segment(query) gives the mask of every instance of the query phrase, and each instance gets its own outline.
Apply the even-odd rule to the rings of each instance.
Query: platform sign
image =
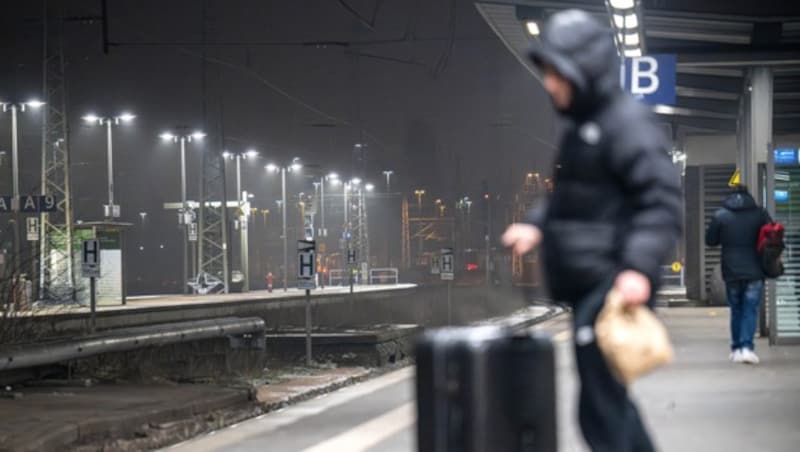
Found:
[[[52,195],[44,195],[39,197],[39,212],[49,213],[54,212],[58,210],[57,198]]]
[[[444,248],[441,250],[440,263],[440,272],[441,280],[454,280],[454,257],[453,248]]]
[[[440,274],[441,267],[441,260],[439,255],[432,255],[431,258],[431,274]]]
[[[623,84],[625,91],[651,105],[674,105],[676,101],[676,73],[677,61],[675,55],[665,54],[659,54],[630,58],[626,58],[624,63]]]
[[[20,204],[20,211],[26,213],[35,213],[39,212],[39,196],[28,195],[26,196],[21,196],[19,204]]]
[[[82,276],[86,278],[99,278],[101,272],[100,253],[101,255],[100,241],[96,239],[83,240],[81,252],[81,260]]]
[[[355,249],[348,249],[347,252],[347,263],[353,265],[351,264],[356,264],[357,260],[357,254]]]
[[[188,240],[191,242],[196,242],[198,239],[198,228],[197,223],[188,223]]]
[[[305,289],[313,289],[316,287],[315,283],[316,267],[316,245],[314,240],[298,240],[297,244],[298,256],[298,288]]]
[[[798,165],[798,149],[794,148],[778,148],[774,150],[774,161],[776,165]]]
[[[314,240],[314,234],[315,230],[314,229],[313,214],[304,214],[304,224],[303,228],[304,232],[304,236],[306,240]]]
[[[38,217],[28,217],[26,220],[27,241],[39,241],[40,226]]]
[[[0,196],[0,213],[4,213],[11,212],[12,210],[12,197],[10,196]]]

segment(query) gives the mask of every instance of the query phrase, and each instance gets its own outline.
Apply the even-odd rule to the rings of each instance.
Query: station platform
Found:
[[[644,378],[633,386],[634,396],[659,450],[689,452],[746,451],[792,452],[797,450],[800,443],[800,346],[769,347],[763,339],[758,339],[757,350],[763,362],[757,366],[731,363],[728,359],[728,309],[698,308],[664,308],[659,311],[669,330],[676,348],[676,362],[670,366]],[[196,438],[168,450],[197,452],[260,451],[267,445],[274,452],[343,450],[367,452],[412,452],[415,448],[414,371],[409,368],[382,377],[360,386],[345,389],[331,396],[310,401]],[[560,452],[588,452],[578,428],[576,410],[578,386],[574,365],[569,316],[563,315],[533,328],[552,335],[556,344]]]
[[[108,312],[125,311],[160,308],[193,307],[227,303],[248,302],[276,301],[300,298],[305,297],[305,290],[290,288],[288,290],[278,289],[272,291],[260,290],[239,293],[204,295],[183,295],[179,294],[138,296],[129,296],[125,305],[101,305],[97,307],[97,312]],[[73,304],[71,305],[42,306],[29,311],[34,315],[64,315],[84,313],[89,313],[89,307],[85,305]],[[393,285],[364,285],[354,286],[353,292],[358,294],[410,289],[418,287],[414,284],[397,284]],[[349,294],[349,286],[327,286],[310,291],[312,297]]]

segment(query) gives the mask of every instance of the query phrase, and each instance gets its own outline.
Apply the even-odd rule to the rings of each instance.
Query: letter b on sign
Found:
[[[648,56],[625,59],[624,84],[626,91],[649,104],[660,104],[671,105],[675,104],[676,57],[672,55],[648,55]]]
[[[634,96],[641,95],[649,95],[657,92],[659,88],[658,65],[658,60],[649,56],[637,58],[632,59],[631,84],[631,92]]]

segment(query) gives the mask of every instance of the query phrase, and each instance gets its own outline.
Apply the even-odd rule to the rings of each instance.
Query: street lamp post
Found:
[[[386,257],[386,267],[391,267],[392,263],[392,247],[390,239],[394,232],[390,214],[386,218],[387,221],[386,226],[386,239],[384,240]],[[386,203],[390,213],[393,209],[393,204],[390,193],[391,193],[391,178],[394,173],[394,170],[384,170],[383,173],[386,179],[386,192],[387,198]]]
[[[188,255],[189,243],[189,225],[194,222],[190,215],[187,196],[186,157],[186,143],[189,142],[201,140],[206,136],[203,132],[196,131],[190,134],[183,134],[177,135],[170,132],[165,132],[160,135],[160,138],[165,141],[179,142],[180,146],[181,184],[181,210],[180,225],[183,226],[183,288],[182,290],[184,294],[188,294],[189,266],[189,259]]]
[[[90,124],[97,124],[102,126],[106,126],[107,144],[107,156],[108,204],[104,209],[105,219],[109,221],[120,216],[120,208],[114,204],[114,189],[113,166],[113,152],[112,125],[118,125],[121,123],[128,123],[137,117],[129,113],[123,113],[119,115],[111,117],[100,117],[93,114],[90,114],[83,117],[84,121]]]
[[[286,207],[286,172],[299,171],[303,168],[299,158],[294,158],[290,164],[285,166],[278,166],[271,163],[266,166],[267,171],[275,173],[280,171],[281,177],[281,190],[282,220],[283,255],[283,284],[284,292],[288,291],[288,247]]]
[[[391,176],[395,173],[391,170],[385,170],[384,169],[383,174],[386,178],[386,190],[388,194],[391,190]]]
[[[243,278],[242,283],[242,292],[249,292],[249,247],[248,222],[247,217],[248,213],[245,207],[248,200],[244,198],[244,193],[242,188],[241,167],[241,161],[250,158],[254,158],[258,156],[258,152],[252,149],[244,152],[231,152],[227,151],[223,152],[223,157],[235,160],[236,166],[237,213],[240,235],[240,265]]]
[[[426,192],[424,189],[416,189],[414,193],[417,197],[419,216],[422,217],[422,201],[424,196]]]
[[[14,245],[13,270],[16,276],[20,271],[21,267],[20,244],[20,198],[18,139],[18,111],[24,112],[27,108],[37,109],[46,104],[37,100],[20,103],[6,102],[0,102],[4,112],[10,109],[12,122],[11,128],[12,142],[12,207],[14,219]]]

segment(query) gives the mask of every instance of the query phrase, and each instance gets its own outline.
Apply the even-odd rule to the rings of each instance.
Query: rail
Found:
[[[369,270],[369,285],[378,284],[399,284],[399,272],[397,268],[375,268]]]

